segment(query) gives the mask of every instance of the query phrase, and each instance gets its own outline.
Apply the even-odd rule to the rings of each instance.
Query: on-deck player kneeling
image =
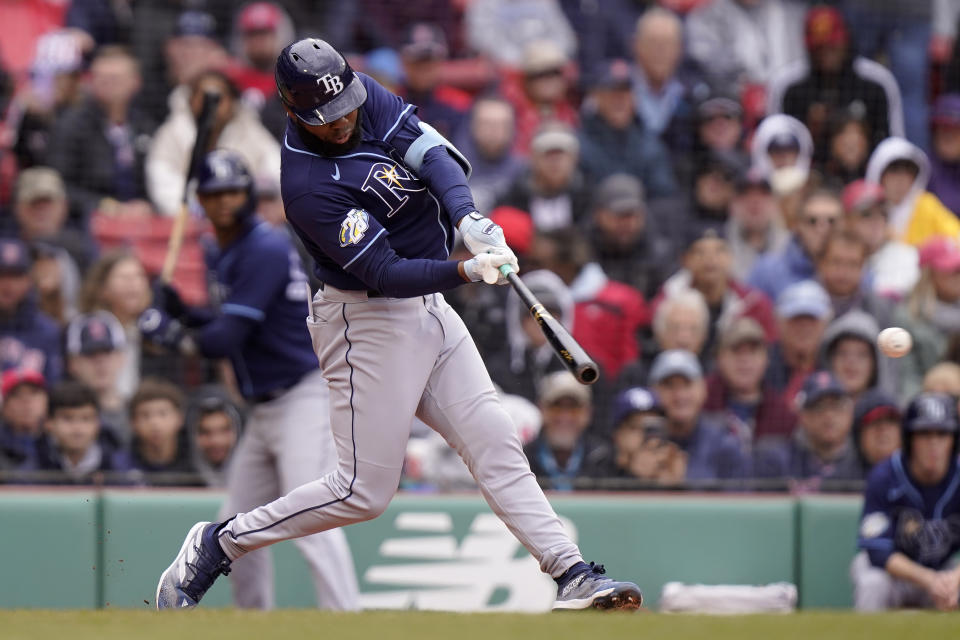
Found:
[[[330,392],[331,425],[339,456],[336,470],[274,501],[220,523],[198,523],[191,529],[177,557],[162,575],[157,590],[157,608],[193,607],[231,562],[253,550],[285,540],[377,517],[384,511],[398,487],[411,419],[415,415],[442,435],[467,463],[489,505],[559,586],[554,609],[638,608],[643,598],[636,584],[608,579],[601,565],[586,564],[532,475],[511,421],[500,403],[480,355],[461,319],[437,292],[471,281],[506,283],[497,267],[518,264],[499,227],[477,213],[466,181],[470,165],[448,141],[414,114],[417,110],[367,76],[353,71],[341,54],[321,39],[304,39],[286,47],[277,59],[276,83],[289,117],[282,150],[281,192],[288,220],[317,262],[317,275],[324,284],[315,297],[307,326]],[[456,225],[474,258],[460,262],[448,261]]]

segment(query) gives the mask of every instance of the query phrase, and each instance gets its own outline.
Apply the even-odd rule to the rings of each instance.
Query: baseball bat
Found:
[[[595,383],[599,377],[599,369],[597,365],[558,320],[551,315],[508,264],[500,266],[499,270],[508,280],[523,302],[529,309],[532,316],[538,323],[542,332],[558,357],[581,384],[588,385]]]
[[[162,282],[169,284],[172,280],[181,249],[187,221],[189,216],[188,203],[190,182],[195,175],[206,151],[213,124],[214,116],[220,100],[220,94],[216,92],[206,91],[203,97],[203,103],[197,122],[196,136],[185,178],[182,200],[180,208],[175,216],[160,277]]]

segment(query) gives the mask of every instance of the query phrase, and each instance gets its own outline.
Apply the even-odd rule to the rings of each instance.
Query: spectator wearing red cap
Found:
[[[921,390],[923,378],[926,371],[942,360],[947,350],[950,338],[960,332],[960,248],[953,239],[937,237],[924,244],[919,250],[921,276],[908,298],[895,309],[891,321],[893,325],[902,327],[910,333],[913,339],[913,347],[909,353],[896,361],[899,371],[899,392],[901,400],[907,400]]]
[[[947,208],[956,214],[960,211],[960,93],[943,94],[935,102],[931,116],[932,131],[931,158],[931,173],[927,188],[940,199]]]
[[[0,470],[14,468],[35,455],[37,441],[41,434],[44,419],[47,412],[47,395],[46,382],[41,373],[27,369],[11,369],[4,372],[0,381],[0,391],[3,400],[0,412]]]
[[[230,51],[236,61],[230,70],[230,75],[246,99],[255,104],[262,105],[264,100],[276,93],[274,70],[277,57],[284,46],[296,38],[291,18],[281,6],[272,2],[252,2],[243,7],[235,17],[230,42]]]
[[[809,59],[796,62],[779,73],[769,87],[768,112],[788,114],[805,123],[813,137],[816,162],[824,163],[829,149],[827,123],[841,111],[856,110],[863,118],[871,133],[871,147],[890,135],[902,136],[904,132],[904,118],[899,89],[893,75],[882,65],[866,58],[855,55],[851,48],[849,31],[842,15],[835,7],[815,6],[807,14],[804,25],[805,41]]]
[[[843,201],[846,214],[846,227],[856,235],[866,245],[868,279],[873,292],[881,297],[900,300],[910,292],[919,277],[918,255],[915,247],[893,239],[888,224],[888,214],[884,204],[884,192],[880,185],[861,179],[850,184],[843,190]]]

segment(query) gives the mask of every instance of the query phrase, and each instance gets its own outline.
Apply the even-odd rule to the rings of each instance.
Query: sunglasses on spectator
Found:
[[[541,71],[526,74],[528,79],[537,79],[561,76],[563,75],[563,68],[554,68]]]
[[[824,225],[831,227],[835,226],[839,220],[839,216],[803,216],[802,221],[806,226],[813,227]]]

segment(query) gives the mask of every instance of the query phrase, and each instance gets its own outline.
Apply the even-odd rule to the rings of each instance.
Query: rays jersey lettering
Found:
[[[387,217],[393,217],[410,199],[409,193],[422,192],[427,188],[402,165],[377,162],[372,165],[362,186],[362,191],[375,194],[388,208]]]

